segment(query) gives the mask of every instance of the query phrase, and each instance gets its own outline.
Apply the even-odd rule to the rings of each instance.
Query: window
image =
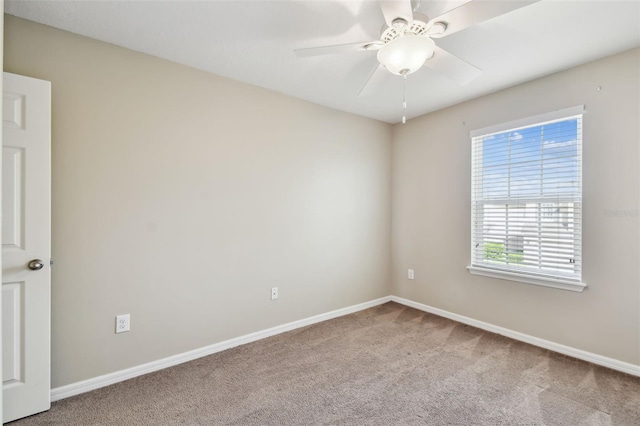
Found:
[[[477,274],[578,291],[582,291],[586,285],[581,282],[582,164],[582,121],[583,107],[579,106],[539,116],[478,130],[472,132],[472,243],[470,272]]]

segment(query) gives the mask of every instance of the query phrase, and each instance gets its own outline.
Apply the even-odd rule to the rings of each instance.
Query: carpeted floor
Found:
[[[296,330],[199,359],[194,361],[54,403],[50,411],[11,423],[12,426],[45,425],[422,425],[640,425],[640,379],[554,353],[394,303],[388,304]]]

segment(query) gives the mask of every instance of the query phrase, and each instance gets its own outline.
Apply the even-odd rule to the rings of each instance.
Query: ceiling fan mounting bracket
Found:
[[[365,50],[377,50],[385,44],[380,41],[376,41],[369,43],[365,44],[362,48]]]
[[[392,22],[392,27],[399,31],[403,31],[401,30],[406,27],[408,23],[408,21],[403,18],[395,18]]]
[[[429,30],[429,36],[433,38],[440,38],[446,35],[446,31],[448,26],[446,22],[438,21],[439,22],[434,22]]]

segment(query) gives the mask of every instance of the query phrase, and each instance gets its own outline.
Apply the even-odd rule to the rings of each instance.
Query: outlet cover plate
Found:
[[[130,314],[125,314],[121,315],[117,315],[116,318],[116,326],[115,333],[121,333],[130,331]]]

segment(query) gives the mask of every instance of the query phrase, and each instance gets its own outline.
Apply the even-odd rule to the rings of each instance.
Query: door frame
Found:
[[[3,33],[4,35],[4,2],[0,2],[0,20],[0,69],[4,70],[3,58],[4,44]],[[0,385],[0,420],[3,418],[3,401],[2,386]],[[2,356],[2,327],[0,327],[0,365],[1,367],[3,361]],[[1,184],[2,168],[2,153],[0,150],[0,182]],[[0,318],[2,318],[2,293],[0,290]],[[3,93],[3,79],[1,74],[0,77],[0,93]],[[0,367],[0,383],[3,383],[2,370]],[[1,268],[2,264],[2,259],[0,255],[0,279],[2,276]],[[0,213],[2,210],[2,198],[0,195]],[[0,147],[2,144],[2,131],[0,131]],[[2,113],[2,106],[3,102],[0,102],[0,117]],[[0,242],[2,236],[0,227]]]

